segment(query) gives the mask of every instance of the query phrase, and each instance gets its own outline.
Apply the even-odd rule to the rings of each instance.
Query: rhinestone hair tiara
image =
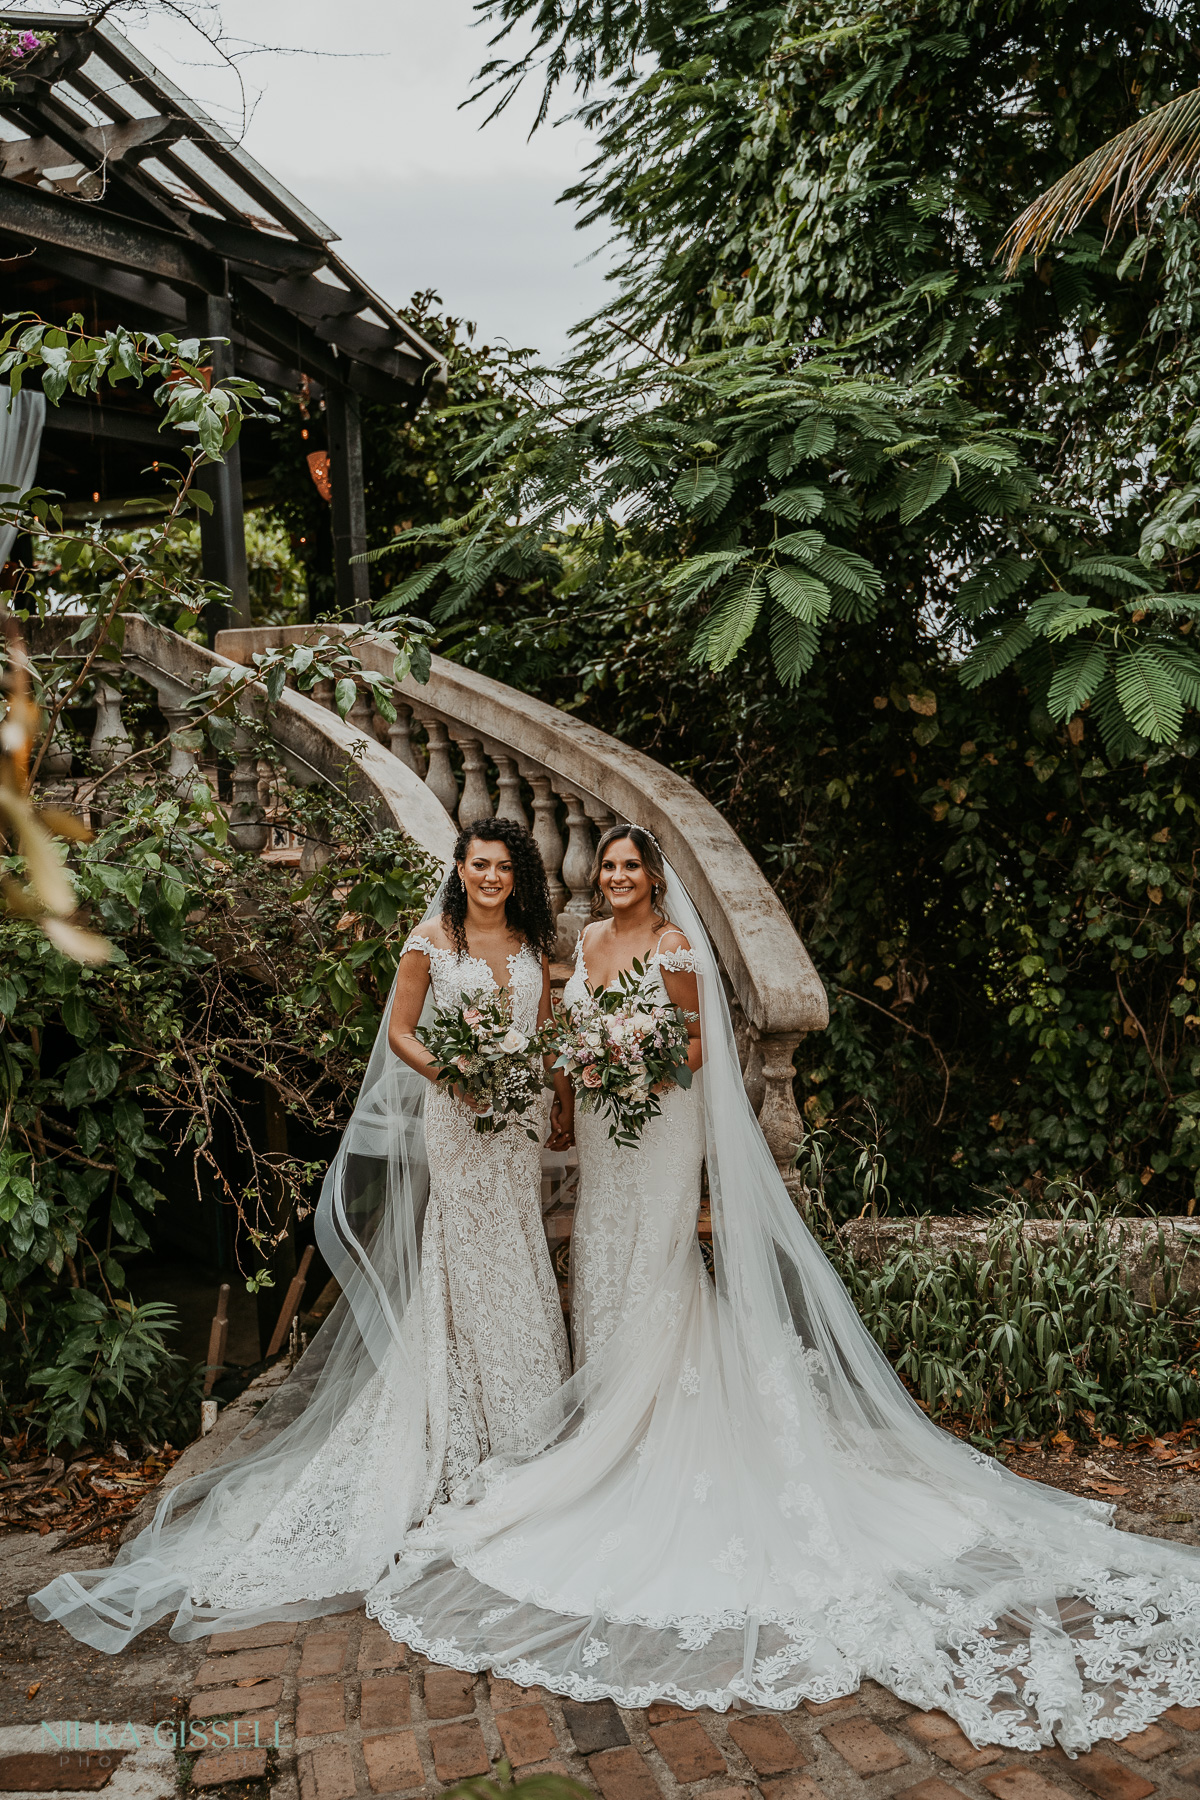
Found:
[[[664,854],[661,846],[652,831],[635,821],[628,821],[626,828],[631,830],[635,829],[641,832],[655,847],[659,851],[660,855]]]

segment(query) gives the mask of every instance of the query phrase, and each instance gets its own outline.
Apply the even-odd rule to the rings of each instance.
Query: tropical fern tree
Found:
[[[1090,705],[1113,757],[1177,737],[1185,707],[1200,705],[1200,659],[1191,636],[1200,598],[1167,590],[1157,567],[1098,546],[1086,518],[1051,505],[1022,457],[1022,435],[968,404],[952,381],[930,377],[906,382],[855,377],[836,354],[803,355],[779,345],[718,352],[673,365],[655,356],[617,372],[548,381],[521,417],[484,428],[468,455],[465,471],[483,482],[482,495],[465,513],[394,538],[374,555],[441,550],[379,602],[382,617],[433,601],[433,619],[451,635],[458,619],[477,621],[479,597],[493,584],[561,583],[569,563],[577,606],[605,606],[616,564],[647,600],[691,632],[691,659],[719,672],[734,664],[756,633],[768,640],[775,674],[785,687],[798,686],[835,633],[872,626],[890,575],[912,591],[910,605],[949,614],[958,632],[960,680],[971,689],[1019,661],[1022,680],[1055,719],[1065,720]]]

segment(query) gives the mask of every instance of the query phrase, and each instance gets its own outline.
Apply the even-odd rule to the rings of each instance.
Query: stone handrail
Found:
[[[332,779],[383,828],[401,829],[440,863],[449,859],[455,835],[452,823],[423,780],[355,722],[345,721],[310,697],[285,688],[267,723],[292,778],[303,787]],[[234,677],[248,673],[225,654],[211,651],[135,615],[127,616],[122,660],[157,691],[160,708],[172,729],[185,729],[192,719],[184,705],[215,667],[225,667]],[[250,733],[242,729],[236,739],[230,833],[240,848],[253,851],[263,848],[269,831],[258,804],[258,770]],[[178,747],[173,750],[171,770],[184,789],[200,779],[195,753]],[[247,691],[246,712],[263,715],[265,694],[256,682]],[[117,696],[111,688],[108,717],[113,717]],[[97,732],[106,729],[98,718]]]
[[[803,1129],[793,1095],[793,1057],[802,1034],[828,1024],[827,998],[815,970],[779,899],[729,824],[690,782],[637,750],[539,700],[436,656],[427,685],[407,679],[394,691],[399,717],[390,729],[377,719],[376,730],[386,731],[394,755],[459,824],[496,813],[530,823],[543,856],[559,923],[559,955],[566,959],[589,916],[593,829],[633,819],[651,829],[693,896],[729,979],[747,1088],[781,1167],[787,1167]],[[250,664],[254,654],[288,643],[340,635],[351,628],[325,624],[228,630],[217,635],[217,650],[239,664]],[[393,651],[367,634],[353,646],[363,667],[390,680]],[[348,716],[368,735],[373,721],[365,693]],[[528,817],[520,778],[529,783],[534,819]],[[451,761],[451,742],[461,752],[461,776]],[[558,820],[558,801],[565,808],[565,833]],[[426,733],[423,748],[414,734],[414,724]]]

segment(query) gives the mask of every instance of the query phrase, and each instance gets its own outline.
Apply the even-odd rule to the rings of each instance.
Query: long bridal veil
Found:
[[[282,1617],[306,1617],[350,1606],[375,1584],[407,1527],[425,1514],[433,1496],[426,1455],[426,1381],[418,1254],[429,1189],[423,1126],[427,1082],[394,1055],[387,1041],[393,983],[353,1113],[322,1187],[315,1223],[316,1244],[342,1291],[337,1305],[290,1376],[210,1469],[170,1490],[150,1523],[107,1568],[61,1575],[29,1601],[37,1617],[58,1620],[75,1636],[101,1650],[120,1651],[142,1629],[174,1611],[173,1637],[184,1640]],[[420,923],[440,914],[444,882]]]
[[[695,950],[701,1012],[705,1155],[712,1213],[715,1281],[704,1272],[692,1231],[668,1248],[654,1281],[632,1269],[623,1324],[530,1425],[526,1447],[493,1457],[411,1537],[366,1606],[394,1635],[459,1668],[492,1667],[523,1684],[640,1707],[657,1698],[721,1708],[740,1702],[780,1709],[848,1694],[868,1675],[917,1706],[945,1708],[973,1739],[1032,1749],[1056,1739],[1073,1752],[1141,1728],[1172,1702],[1200,1702],[1200,1552],[1114,1532],[1109,1508],[1027,1482],[930,1424],[892,1371],[792,1202],[746,1097],[719,965],[695,907],[670,868],[666,908]],[[654,1162],[649,1152],[636,1173],[641,1208],[654,1212]]]
[[[1171,1703],[1200,1704],[1200,1552],[1114,1532],[1109,1508],[1029,1483],[931,1425],[894,1375],[791,1201],[744,1092],[720,970],[697,911],[669,869],[667,909],[694,946],[700,999],[705,1157],[713,1220],[714,1280],[702,1268],[693,1231],[666,1245],[654,1278],[633,1271],[622,1325],[510,1444],[493,1454],[449,1501],[428,1513],[418,1249],[427,1176],[421,1157],[420,1102],[382,1038],[321,1200],[318,1241],[344,1288],[337,1312],[231,1459],[178,1490],[110,1569],[60,1577],[30,1603],[99,1648],[117,1649],[146,1624],[177,1608],[176,1638],[345,1607],[367,1594],[367,1611],[433,1659],[586,1698],[785,1708],[850,1692],[868,1675],[917,1706],[945,1708],[975,1740],[1032,1749],[1055,1738],[1071,1751],[1142,1728]],[[641,1166],[645,1208],[654,1208],[653,1162]]]

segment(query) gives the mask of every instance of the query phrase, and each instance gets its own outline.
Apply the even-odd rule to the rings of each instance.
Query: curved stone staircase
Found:
[[[636,821],[651,829],[690,890],[717,950],[726,976],[747,1089],[780,1168],[788,1172],[803,1129],[793,1092],[793,1057],[802,1035],[828,1024],[826,994],[794,926],[758,866],[727,822],[692,784],[652,758],[537,699],[436,656],[427,685],[407,679],[393,690],[398,719],[389,727],[373,710],[365,683],[345,721],[332,709],[332,695],[311,697],[287,688],[272,710],[256,683],[243,690],[243,711],[265,723],[293,779],[302,786],[327,781],[345,790],[382,825],[398,827],[441,862],[448,861],[458,823],[496,814],[530,824],[545,862],[559,927],[558,954],[566,962],[589,915],[588,877],[596,833],[614,822]],[[184,704],[217,667],[252,674],[254,652],[348,630],[332,624],[231,630],[219,633],[214,652],[134,615],[127,619],[122,660],[155,689],[168,722],[186,724]],[[243,849],[263,849],[270,831],[262,809],[252,731],[243,728],[236,739],[230,830]],[[362,666],[389,679],[394,655],[385,642],[368,636],[353,645]],[[199,778],[195,753],[180,746],[173,752],[172,771],[183,784]],[[118,736],[114,689],[104,730]]]

